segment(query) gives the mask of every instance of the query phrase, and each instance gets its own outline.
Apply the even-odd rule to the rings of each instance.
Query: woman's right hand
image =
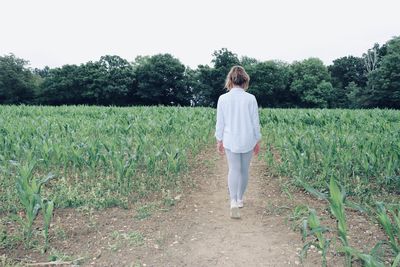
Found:
[[[222,141],[218,141],[217,144],[217,151],[218,151],[220,155],[224,155],[225,151],[224,148],[223,143]]]

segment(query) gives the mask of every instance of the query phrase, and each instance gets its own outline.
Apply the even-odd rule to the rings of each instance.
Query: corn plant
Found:
[[[339,187],[333,177],[331,177],[329,186],[330,192],[329,203],[331,212],[335,217],[337,221],[337,225],[339,237],[344,247],[348,247],[349,245],[347,237],[347,226],[345,212],[344,204],[346,196],[345,190],[340,191]],[[351,266],[351,254],[347,251],[345,251],[345,262],[346,266]]]
[[[54,202],[50,200],[44,199],[42,199],[41,202],[41,206],[44,222],[44,229],[43,233],[45,240],[44,251],[46,251],[48,249],[49,245],[49,230],[51,221],[53,214],[54,206]]]
[[[396,212],[394,208],[391,208],[388,213],[385,207],[385,206],[382,202],[378,202],[377,205],[377,219],[380,225],[381,225],[389,239],[389,244],[394,254],[397,255],[400,251],[400,247],[399,243],[400,239],[400,211]],[[390,218],[389,214],[391,214],[393,221]]]
[[[301,254],[302,259],[307,255],[307,251],[312,244],[322,252],[322,266],[325,267],[327,266],[327,261],[326,257],[330,244],[330,239],[328,239],[324,236],[324,232],[329,231],[329,229],[321,225],[320,221],[314,209],[310,209],[308,219],[303,221],[303,230],[302,228],[303,235],[303,240],[304,242],[309,235],[315,236],[316,240],[312,240],[304,244]]]
[[[400,253],[399,253],[394,260],[392,264],[392,267],[396,267],[400,266]]]
[[[372,254],[367,254],[363,253],[352,247],[346,246],[344,246],[343,249],[345,252],[346,253],[347,253],[358,259],[362,260],[363,264],[363,266],[370,267],[384,267],[384,265],[382,261],[377,257]],[[393,265],[391,266],[395,266],[397,265]]]
[[[389,211],[391,214],[394,222],[393,223],[395,232],[400,243],[400,206],[396,207],[398,208],[394,207],[390,208]]]
[[[32,179],[32,174],[34,167],[34,163],[21,166],[19,173],[19,176],[17,180],[16,186],[18,193],[19,199],[23,206],[25,210],[25,221],[21,220],[22,225],[23,223],[24,235],[26,240],[30,240],[32,236],[32,226],[40,208],[40,204],[39,187],[36,179]]]
[[[16,182],[16,188],[18,193],[19,199],[24,208],[25,214],[25,220],[21,219],[19,220],[23,227],[24,231],[25,240],[29,243],[32,237],[32,229],[33,223],[37,216],[40,209],[43,207],[45,208],[45,226],[47,226],[47,231],[50,224],[51,215],[48,215],[50,212],[52,215],[53,205],[51,201],[51,205],[43,205],[43,201],[41,195],[41,187],[45,184],[51,179],[55,177],[53,174],[49,174],[46,178],[40,181],[33,177],[33,170],[36,164],[37,163],[33,162],[32,163],[20,166],[19,171],[19,175]]]

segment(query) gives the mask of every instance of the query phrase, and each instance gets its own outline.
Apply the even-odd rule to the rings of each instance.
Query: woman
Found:
[[[247,186],[250,161],[253,153],[256,155],[259,153],[261,136],[257,102],[255,96],[246,92],[249,86],[250,77],[241,66],[233,66],[227,75],[225,87],[229,92],[224,94],[219,97],[217,107],[217,116],[215,136],[217,140],[217,150],[222,155],[226,153],[229,167],[228,178],[228,183],[230,198],[230,214],[231,218],[240,218],[239,208],[243,208],[243,196]]]

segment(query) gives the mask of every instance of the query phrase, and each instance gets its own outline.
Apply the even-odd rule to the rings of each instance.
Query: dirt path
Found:
[[[289,229],[285,222],[286,216],[266,215],[266,209],[276,194],[280,194],[276,187],[276,181],[269,188],[265,173],[266,166],[263,161],[253,157],[250,169],[249,185],[244,200],[246,205],[241,211],[242,218],[239,220],[229,219],[229,199],[226,179],[228,170],[226,158],[215,155],[211,155],[213,162],[211,176],[205,177],[206,181],[199,189],[183,199],[182,204],[172,215],[173,219],[173,226],[168,230],[173,238],[170,242],[164,245],[156,255],[152,255],[151,259],[142,259],[147,266],[284,266],[300,264],[296,252],[302,245],[299,234]]]

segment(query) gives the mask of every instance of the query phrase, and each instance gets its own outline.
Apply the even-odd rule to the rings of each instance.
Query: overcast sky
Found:
[[[290,62],[316,56],[329,65],[333,59],[349,55],[360,56],[375,43],[383,44],[394,36],[400,36],[400,0],[336,0],[332,1],[318,0],[281,0],[277,1],[249,0],[145,0],[141,1],[129,0],[102,1],[98,0],[0,0],[0,55],[12,53],[31,62],[30,67],[58,66],[84,63],[90,60],[98,60],[103,54],[118,55],[130,61],[134,60],[137,55],[153,55],[159,53],[169,53],[180,59],[182,63],[193,68],[200,64],[211,64],[212,53],[224,47],[240,56],[247,56],[262,60],[278,59]]]

